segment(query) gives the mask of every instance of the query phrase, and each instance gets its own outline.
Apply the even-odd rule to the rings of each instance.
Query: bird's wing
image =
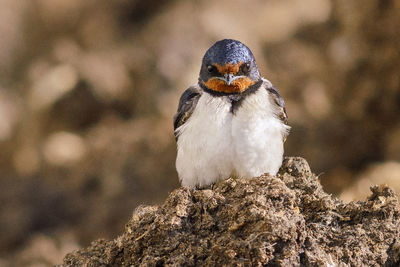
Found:
[[[180,99],[177,112],[174,117],[174,130],[175,138],[178,139],[178,133],[176,130],[187,121],[193,112],[197,104],[198,100],[201,95],[201,90],[196,86],[192,86],[185,90],[185,91],[180,98]]]
[[[278,117],[286,126],[287,124],[287,130],[283,137],[284,141],[285,141],[287,136],[289,132],[290,127],[288,125],[288,117],[286,112],[285,103],[283,99],[279,93],[277,88],[276,88],[271,84],[269,84],[265,86],[270,95],[273,103],[275,104],[275,110]]]
[[[278,110],[277,114],[281,121],[286,125],[288,125],[288,118],[285,107],[285,103],[283,99],[276,88],[273,86],[268,86],[270,87],[266,87],[268,92],[269,92],[271,97],[273,101],[276,105],[276,109]]]

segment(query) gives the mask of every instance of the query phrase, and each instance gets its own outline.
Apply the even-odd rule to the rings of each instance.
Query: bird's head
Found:
[[[203,57],[199,80],[200,85],[212,91],[224,94],[235,94],[242,93],[261,80],[260,74],[254,57],[252,53],[248,47],[242,43],[238,41],[230,39],[225,39],[215,43],[214,45],[210,47]]]

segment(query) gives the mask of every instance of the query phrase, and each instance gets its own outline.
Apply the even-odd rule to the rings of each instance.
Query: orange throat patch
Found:
[[[242,77],[235,80],[229,85],[227,85],[224,81],[217,78],[213,78],[209,79],[207,82],[202,81],[203,85],[204,85],[211,90],[218,92],[225,93],[241,93],[245,91],[251,86],[255,84],[256,83],[249,78],[247,77]]]

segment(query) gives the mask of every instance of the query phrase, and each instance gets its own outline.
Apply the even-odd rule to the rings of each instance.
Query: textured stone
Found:
[[[367,201],[346,204],[324,192],[317,178],[311,171],[305,159],[297,158],[285,158],[280,172],[276,177],[266,176],[250,179],[228,179],[215,185],[212,190],[190,190],[186,188],[180,188],[172,192],[163,205],[159,207],[148,207],[142,206],[136,209],[123,234],[112,241],[99,240],[94,242],[88,247],[69,254],[64,258],[64,266],[126,266],[259,266],[270,265],[293,266],[305,265],[310,266],[321,266],[347,264],[354,266],[399,265],[399,235],[400,211],[397,197],[391,189],[386,186],[376,186],[371,188],[372,192]]]

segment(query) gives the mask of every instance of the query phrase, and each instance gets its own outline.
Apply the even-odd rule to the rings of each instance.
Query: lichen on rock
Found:
[[[286,158],[277,176],[266,175],[251,179],[228,179],[215,185],[212,190],[195,190],[180,188],[172,192],[162,206],[139,206],[126,226],[125,233],[111,241],[101,240],[95,241],[88,247],[68,254],[64,260],[64,266],[140,266],[261,266],[266,265],[299,266],[338,266],[345,264],[360,266],[386,265],[391,266],[399,264],[400,247],[399,242],[400,211],[398,200],[392,190],[385,186],[374,186],[367,201],[346,204],[324,192],[316,176],[312,173],[306,161],[301,158]]]

